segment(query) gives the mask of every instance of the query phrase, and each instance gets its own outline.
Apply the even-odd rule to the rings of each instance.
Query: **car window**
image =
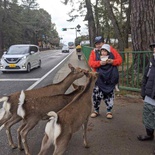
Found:
[[[63,49],[67,49],[68,47],[69,46],[65,45],[64,44]]]
[[[30,48],[30,52],[31,51],[37,52],[38,50],[39,49],[35,46],[31,46]]]
[[[18,55],[16,54],[21,55],[29,53],[29,46],[11,46],[7,52],[8,55]]]

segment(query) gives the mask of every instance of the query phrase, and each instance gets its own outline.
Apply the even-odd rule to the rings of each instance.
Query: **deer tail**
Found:
[[[23,106],[25,99],[25,94],[23,90],[22,90],[20,95],[19,100],[17,112],[18,115],[23,118],[25,117],[25,109],[24,111]]]
[[[8,101],[9,97],[7,96],[0,98],[0,102],[3,102],[2,108],[0,110],[0,120],[5,116],[6,118],[8,114],[9,117],[11,105],[10,104]]]
[[[59,123],[58,125],[58,117],[57,113],[53,112],[55,111],[51,111],[46,115],[50,116],[49,121],[46,125],[45,130],[45,132],[48,137],[53,144],[55,144],[56,138],[60,135],[61,131],[61,127]]]

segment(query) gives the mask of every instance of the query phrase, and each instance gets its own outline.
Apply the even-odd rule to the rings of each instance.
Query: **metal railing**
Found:
[[[144,71],[147,64],[149,60],[152,55],[152,52],[150,51],[122,51],[124,52],[119,52],[122,57],[123,61],[123,62],[119,67],[118,65],[119,75],[119,88],[121,89],[133,91],[140,91],[142,78],[143,78]],[[87,62],[88,62],[90,53],[93,48],[91,47],[86,46],[82,46],[82,51]]]

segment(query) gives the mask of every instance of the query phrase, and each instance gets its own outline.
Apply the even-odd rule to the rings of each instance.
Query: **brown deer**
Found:
[[[11,134],[11,126],[20,121],[21,119],[21,117],[17,115],[17,111],[19,99],[20,93],[19,91],[8,96],[2,97],[0,100],[0,102],[4,102],[2,107],[0,117],[1,115],[0,124],[0,128],[5,127],[6,129],[6,133],[8,138],[9,144],[13,149],[17,147],[16,146],[13,141]],[[55,84],[51,84],[47,86],[41,88],[29,90],[25,91],[26,98],[40,97],[43,96],[50,96],[58,94],[64,94],[73,82],[75,80],[84,76],[84,70],[83,70],[80,68],[79,67],[75,68],[70,64],[68,64],[68,65],[71,70],[71,72],[60,82]]]
[[[45,128],[45,135],[42,141],[42,144],[41,149],[38,155],[45,155],[47,150],[53,142],[54,147],[54,151],[53,155],[62,155],[65,151],[70,140],[72,136],[72,134],[79,130],[80,127],[83,126],[84,132],[83,131],[84,145],[86,147],[88,147],[86,132],[88,120],[91,113],[92,104],[91,100],[92,92],[96,80],[98,76],[98,73],[92,72],[87,72],[86,75],[88,81],[83,91],[74,98],[70,103],[57,113],[53,111],[49,112],[47,116],[51,116],[50,120],[47,124]]]
[[[23,91],[21,92],[19,105],[18,107],[17,114],[23,118],[23,123],[18,129],[18,148],[21,149],[22,149],[21,144],[21,139],[23,144],[25,152],[26,155],[30,155],[29,150],[27,143],[27,139],[26,139],[28,132],[36,126],[40,120],[44,120],[49,119],[49,116],[47,116],[47,113],[52,110],[56,112],[57,112],[60,110],[73,100],[75,96],[81,92],[84,88],[84,86],[80,85],[82,86],[79,86],[72,92],[68,94],[63,94],[45,97],[44,97],[25,99],[25,95]]]

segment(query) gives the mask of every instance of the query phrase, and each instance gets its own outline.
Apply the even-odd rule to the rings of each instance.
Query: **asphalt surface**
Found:
[[[96,118],[90,118],[88,125],[87,133],[89,145],[90,147],[87,149],[83,147],[82,129],[81,129],[73,135],[70,142],[64,155],[153,155],[152,153],[155,148],[155,141],[145,142],[141,142],[137,140],[137,135],[146,133],[144,127],[142,123],[142,114],[143,102],[141,99],[139,94],[135,95],[131,95],[130,93],[125,95],[121,95],[122,91],[117,93],[113,110],[113,119],[110,120],[106,118],[106,110],[105,105],[102,101],[100,109],[100,115]],[[44,135],[44,130],[46,122],[42,121],[29,133],[28,140],[31,155],[37,155],[40,149],[42,139]],[[78,60],[75,51],[61,68],[55,75],[53,83],[56,83],[62,80],[70,71],[68,67],[68,63],[71,63],[75,67],[79,67],[89,69],[89,68],[84,58],[80,61]],[[3,138],[3,143],[0,139],[0,155],[24,155],[23,150],[22,152],[16,149],[15,150],[11,150],[8,144],[6,137],[5,131],[3,129],[0,133],[1,140]],[[75,81],[76,84],[85,84],[87,78],[83,77]],[[13,127],[12,132],[14,141],[17,142],[16,137],[16,131],[19,124]],[[53,152],[53,147],[52,145],[48,151],[47,155],[51,155]],[[73,91],[72,85],[66,93]]]

